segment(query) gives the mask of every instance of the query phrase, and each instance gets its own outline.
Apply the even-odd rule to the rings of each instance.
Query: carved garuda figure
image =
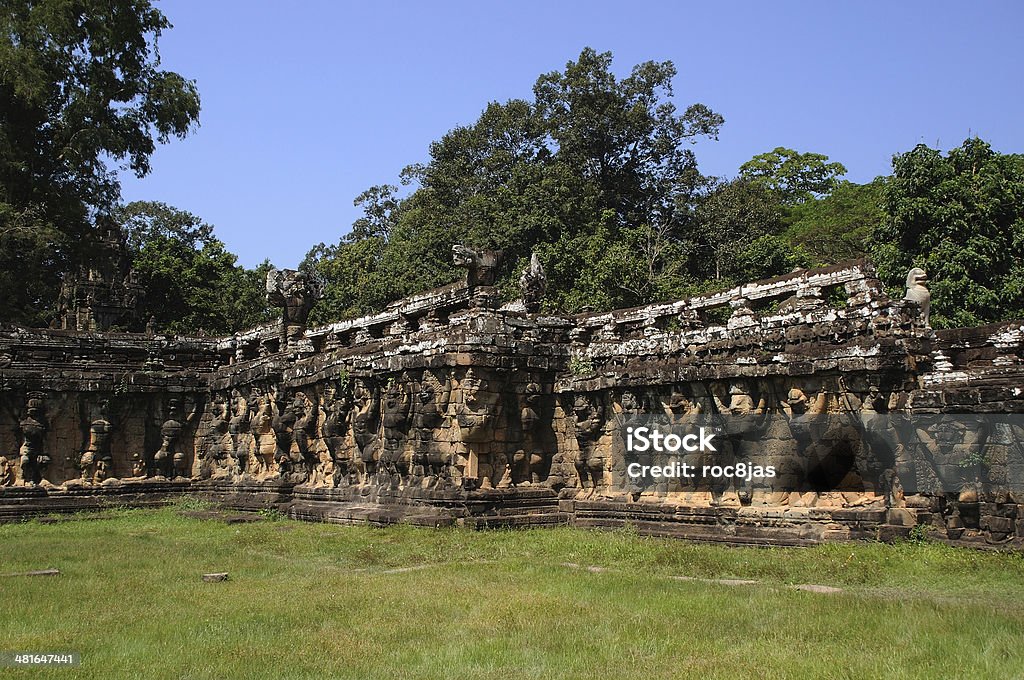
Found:
[[[111,438],[113,430],[113,425],[107,418],[108,404],[107,400],[103,400],[99,403],[97,418],[91,422],[88,446],[81,456],[80,464],[83,481],[97,484],[109,477],[112,465]]]
[[[604,418],[603,408],[600,403],[594,396],[587,394],[577,394],[574,400],[572,408],[575,418],[575,433],[579,449],[579,454],[575,464],[581,488],[598,490],[604,485],[605,456],[597,448],[597,441],[603,432]]]
[[[519,282],[524,305],[527,312],[534,313],[540,311],[541,301],[546,290],[547,282],[546,275],[537,254],[533,252],[529,266],[522,273]]]
[[[282,349],[295,346],[297,341],[301,340],[306,327],[307,318],[320,293],[319,283],[304,272],[286,269],[281,271],[273,268],[267,273],[266,286],[267,300],[271,305],[283,308],[283,320],[281,344]]]
[[[520,425],[523,435],[523,448],[515,452],[513,456],[513,482],[522,483],[539,484],[547,475],[543,468],[546,461],[538,431],[542,423],[541,404],[542,390],[540,385],[536,382],[530,382],[526,387],[522,396],[522,407],[520,413]]]
[[[229,400],[223,394],[217,393],[210,404],[210,416],[200,456],[201,460],[200,477],[205,478],[212,476],[225,476],[231,474],[236,467],[228,461],[230,455],[233,451],[233,443],[229,433],[230,427],[230,411]]]
[[[325,412],[322,427],[323,438],[334,465],[334,485],[346,484],[352,481],[350,476],[354,469],[350,454],[345,445],[345,438],[350,425],[352,401],[347,385],[341,386],[332,381],[324,385],[321,403]]]
[[[365,476],[376,474],[380,445],[378,433],[380,410],[380,402],[379,391],[362,378],[356,378],[353,387],[353,406],[352,423],[353,435]]]
[[[434,440],[434,430],[440,427],[447,412],[451,397],[451,379],[446,377],[444,383],[428,370],[425,370],[419,384],[414,403],[412,420],[414,437],[413,463],[421,468],[423,474],[438,479],[448,475],[448,457],[440,448]]]
[[[35,485],[43,481],[43,474],[50,461],[50,456],[44,452],[44,441],[48,426],[44,415],[42,395],[30,395],[27,404],[26,414],[19,424],[19,428],[22,439],[22,444],[20,450],[20,481],[26,484]]]
[[[168,399],[167,418],[161,426],[161,445],[158,451],[154,454],[153,461],[156,474],[172,477],[177,474],[183,476],[187,468],[187,460],[179,442],[183,428],[180,401],[176,398]]]
[[[231,416],[228,425],[228,431],[231,441],[231,449],[234,456],[236,465],[235,472],[241,474],[246,471],[250,456],[249,443],[245,437],[250,427],[250,416],[248,402],[239,390],[235,389],[231,391],[230,406]]]
[[[453,263],[457,266],[466,268],[468,272],[467,277],[467,285],[471,288],[478,286],[495,286],[497,275],[497,268],[501,257],[502,251],[475,249],[462,245],[457,244],[452,246]]]

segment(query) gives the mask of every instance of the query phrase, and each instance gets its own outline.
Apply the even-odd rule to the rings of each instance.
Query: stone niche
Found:
[[[316,287],[291,271],[268,278],[268,295],[283,309],[281,321],[221,339],[0,327],[0,519],[102,506],[113,496],[132,504],[160,503],[179,492],[199,493],[236,508],[275,507],[295,517],[323,521],[478,526],[634,526],[649,533],[735,543],[809,544],[825,540],[900,536],[918,524],[933,525],[957,540],[1018,541],[1024,534],[1024,465],[1011,422],[983,440],[946,422],[901,429],[894,422],[924,415],[1024,413],[1020,382],[1024,327],[1020,323],[936,332],[928,327],[919,275],[906,299],[889,299],[867,261],[798,272],[704,296],[608,313],[565,316],[542,314],[543,267],[535,257],[523,275],[523,300],[500,306],[492,278],[500,254],[458,247],[452,257],[467,270],[466,281],[395,302],[381,313],[312,329],[304,324]],[[778,469],[775,480],[700,483],[677,479],[642,485],[630,480],[623,431],[652,417],[670,423],[705,417],[729,424],[722,459],[694,453],[690,463],[741,461]],[[957,487],[941,483],[959,474]]]

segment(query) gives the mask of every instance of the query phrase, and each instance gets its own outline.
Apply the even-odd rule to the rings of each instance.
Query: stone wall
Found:
[[[676,420],[697,414],[760,418],[763,445],[754,455],[770,458],[781,446],[792,446],[800,419],[955,413],[1023,413],[1020,380],[1024,327],[1019,323],[933,333],[917,302],[889,299],[866,261],[802,271],[700,297],[601,314],[552,316],[524,311],[537,308],[536,299],[500,306],[487,269],[494,261],[464,248],[455,255],[471,268],[466,281],[397,302],[380,314],[304,330],[299,314],[232,337],[192,338],[0,328],[0,518],[97,505],[111,498],[156,499],[175,492],[205,493],[236,508],[273,504],[297,517],[340,522],[414,521],[426,524],[636,526],[646,532],[732,542],[806,543],[829,539],[901,535],[918,523],[934,525],[952,538],[1011,542],[1024,533],[1014,475],[1021,456],[1014,445],[1000,448],[970,489],[937,489],[920,483],[936,452],[902,441],[898,458],[862,470],[857,485],[843,489],[687,488],[673,483],[639,490],[626,480],[621,426],[646,415]],[[536,270],[524,290],[542,290]]]

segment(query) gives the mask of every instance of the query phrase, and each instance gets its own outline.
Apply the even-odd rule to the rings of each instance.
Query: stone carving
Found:
[[[526,311],[534,314],[540,310],[541,302],[547,287],[547,278],[537,253],[533,253],[529,264],[520,277],[519,282],[522,297]]]
[[[256,386],[251,389],[249,402],[250,414],[250,427],[254,440],[253,451],[247,466],[247,472],[254,477],[260,477],[270,473],[273,469],[275,455],[277,451],[276,435],[273,426],[276,415],[275,408],[276,403],[272,394]]]
[[[160,427],[161,445],[152,458],[152,466],[148,473],[152,476],[159,475],[171,478],[178,476],[188,476],[188,458],[182,447],[180,441],[183,428],[181,401],[177,398],[171,398],[167,401],[166,418]]]
[[[200,455],[200,464],[199,477],[204,478],[229,476],[234,473],[235,465],[229,459],[234,444],[230,435],[230,407],[223,393],[216,393],[210,404],[210,415]]]
[[[44,451],[45,439],[48,428],[48,424],[45,416],[43,399],[41,394],[31,394],[27,400],[25,417],[19,422],[19,429],[21,437],[19,478],[18,483],[26,485],[38,485],[44,482],[46,469],[51,460],[51,456]]]
[[[925,327],[930,327],[930,303],[931,295],[925,284],[928,280],[927,274],[923,269],[917,268],[911,268],[908,273],[906,283],[906,293],[903,299],[915,303],[920,307],[920,315]]]
[[[279,475],[288,477],[294,481],[304,481],[312,470],[314,463],[310,455],[309,439],[310,432],[315,432],[316,421],[314,405],[304,392],[298,391],[289,399],[286,392],[282,392],[277,402],[277,413],[272,422],[276,446],[274,458]]]
[[[317,462],[312,446],[312,441],[316,438],[317,426],[317,406],[304,391],[298,391],[295,396],[292,407],[296,415],[292,433],[295,445],[295,451],[298,455],[297,461],[304,466],[304,471],[307,477]]]
[[[948,423],[906,428],[900,418],[958,410],[994,413],[1024,412],[1024,397],[1018,389],[1024,333],[1020,324],[934,332],[907,320],[907,311],[928,308],[908,293],[907,303],[888,300],[868,263],[802,271],[693,298],[598,314],[537,316],[544,277],[535,257],[521,279],[524,304],[502,308],[478,303],[496,295],[497,254],[457,247],[452,251],[473,290],[449,286],[396,302],[378,314],[303,331],[310,302],[302,277],[280,271],[270,287],[283,311],[283,334],[269,325],[219,339],[23,330],[0,334],[0,450],[0,485],[37,483],[45,489],[2,489],[0,502],[48,497],[47,483],[68,483],[83,497],[102,497],[114,472],[172,477],[168,480],[121,479],[117,485],[157,490],[190,488],[242,503],[293,502],[288,511],[313,517],[340,502],[378,518],[425,512],[482,525],[575,521],[597,526],[657,520],[659,527],[699,526],[702,531],[771,531],[788,525],[788,539],[819,531],[876,536],[881,525],[945,524],[950,536],[1024,537],[1024,507],[1005,480],[1024,473],[1024,451],[1012,445],[1021,438],[994,430],[982,439]],[[688,464],[744,462],[772,465],[780,471],[776,481],[742,480],[718,485],[674,480],[633,489],[625,478],[622,424],[650,414],[676,424],[698,415],[723,429],[720,452],[682,457]],[[965,475],[963,487],[939,487],[940,480]],[[101,402],[105,394],[122,409],[112,417]],[[41,398],[24,392],[47,389],[45,417]],[[915,274],[912,292],[922,293],[925,279]],[[649,456],[652,465],[669,462],[661,453]]]
[[[529,382],[526,387],[522,396],[522,407],[520,413],[520,426],[523,433],[523,448],[516,451],[513,456],[512,482],[516,484],[539,484],[548,477],[545,467],[546,460],[539,431],[543,420],[541,413],[542,387],[536,382]]]
[[[448,411],[451,397],[451,380],[447,377],[443,383],[431,370],[425,370],[419,384],[413,409],[413,431],[414,435],[413,464],[418,467],[418,475],[428,477],[432,485],[449,482],[451,477],[449,456],[435,437],[435,432],[441,425]]]
[[[16,477],[16,468],[7,457],[7,456],[0,454],[0,487],[15,485]]]
[[[283,316],[281,336],[281,350],[294,350],[303,347],[303,335],[306,329],[307,318],[320,293],[318,284],[305,272],[287,269],[279,270],[273,268],[267,273],[266,286],[267,300],[271,305],[283,308]]]
[[[333,474],[333,485],[347,485],[357,481],[354,477],[356,469],[345,445],[345,438],[349,429],[351,420],[352,399],[347,389],[339,387],[335,381],[329,381],[323,389],[322,403],[325,413],[322,423],[323,438],[334,467]]]
[[[574,398],[572,409],[575,419],[574,429],[579,452],[575,465],[580,488],[594,492],[604,487],[604,472],[606,464],[606,458],[596,445],[603,432],[603,408],[593,395],[579,394]]]
[[[467,458],[467,476],[478,479],[483,489],[491,488],[494,474],[502,475],[508,461],[492,456],[491,445],[494,440],[496,423],[503,414],[501,399],[501,386],[476,373],[473,369],[469,367],[459,382],[459,396],[455,406],[455,417],[459,432],[459,441],[464,450],[460,452]]]
[[[380,418],[380,399],[378,390],[363,378],[355,378],[353,392],[353,405],[352,424],[353,434],[358,454],[359,464],[364,480],[371,476],[376,475],[380,452],[379,424]]]
[[[91,484],[98,484],[111,477],[113,461],[111,447],[111,442],[113,426],[108,419],[109,402],[105,399],[99,403],[97,417],[89,425],[89,439],[87,447],[81,456],[79,463],[82,473],[82,481]]]
[[[495,286],[497,275],[497,269],[501,256],[501,251],[477,249],[462,245],[452,245],[453,264],[467,269],[467,284],[470,289],[479,286]]]
[[[79,263],[77,273],[67,275],[61,285],[58,302],[58,327],[71,330],[101,332],[116,328],[123,330],[135,329],[140,323],[138,308],[145,291],[132,268],[125,237],[115,224],[101,221],[94,232],[86,237],[85,261]]]
[[[231,417],[228,423],[228,431],[231,442],[231,451],[235,461],[235,473],[241,475],[246,472],[250,463],[250,440],[248,436],[250,429],[250,413],[247,400],[237,388],[231,391],[230,410]]]
[[[381,463],[388,474],[400,477],[408,473],[409,467],[404,455],[404,448],[411,409],[412,399],[409,389],[410,381],[408,375],[404,375],[398,380],[392,379],[386,386],[383,398],[383,407],[381,417],[383,436]]]

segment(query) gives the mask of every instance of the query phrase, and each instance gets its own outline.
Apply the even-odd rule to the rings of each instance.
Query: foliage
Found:
[[[159,202],[133,202],[117,210],[115,216],[126,236],[135,271],[147,292],[142,304],[142,319],[154,318],[159,328],[172,332],[228,333],[248,328],[273,317],[264,295],[266,273],[270,266],[267,261],[252,271],[237,265],[235,256],[226,250],[224,244],[213,236],[213,228],[194,215]]]
[[[839,162],[828,163],[828,156],[815,153],[802,153],[783,147],[777,147],[773,151],[757,155],[740,167],[740,177],[763,185],[780,196],[783,203],[789,205],[802,203],[813,198],[828,194],[837,186],[839,177],[846,174],[846,168]]]
[[[690,257],[689,269],[698,280],[711,280],[721,285],[750,277],[748,268],[753,264],[758,272],[781,273],[789,270],[787,256],[780,263],[775,240],[761,240],[779,234],[783,228],[783,212],[773,192],[760,183],[741,177],[729,182],[718,181],[697,203],[686,249]],[[759,250],[772,250],[768,261],[760,262],[755,254]]]
[[[972,137],[946,155],[923,144],[893,158],[893,176],[884,189],[884,203],[888,218],[872,233],[870,253],[884,281],[901,294],[908,269],[921,266],[929,275],[932,296],[931,321],[936,328],[970,325],[1024,317],[1024,155],[997,153],[983,140]]]
[[[591,357],[583,353],[573,353],[570,358],[569,365],[569,370],[572,375],[577,376],[582,376],[591,375],[594,370]]]
[[[259,516],[265,520],[275,522],[279,522],[284,520],[288,517],[276,507],[264,507],[257,511]]]
[[[377,310],[390,300],[455,280],[460,275],[449,260],[452,243],[503,250],[502,290],[515,291],[514,281],[534,250],[539,254],[548,275],[547,307],[570,311],[632,305],[673,295],[689,282],[682,269],[681,242],[693,199],[704,183],[686,141],[717,134],[723,118],[698,103],[679,114],[670,100],[675,69],[671,62],[644,62],[621,80],[611,72],[612,54],[586,49],[563,70],[542,75],[534,86],[534,101],[517,100],[489,104],[474,124],[457,127],[430,146],[428,163],[407,167],[401,179],[416,188],[399,200],[394,186],[373,187],[357,199],[366,214],[337,245],[314,247],[302,265],[316,270],[327,282],[327,294],[312,316],[320,321]]]
[[[170,501],[169,505],[180,511],[203,511],[212,509],[214,506],[212,502],[201,497],[185,494]]]
[[[2,318],[31,323],[43,323],[54,303],[62,276],[80,256],[95,217],[111,210],[119,198],[119,183],[108,162],[120,163],[140,177],[147,174],[155,142],[186,135],[198,118],[200,104],[195,85],[178,74],[159,69],[158,38],[171,24],[148,0],[33,0],[20,3],[5,3],[0,13],[0,273],[0,314]]]
[[[910,529],[907,540],[912,543],[923,543],[929,540],[929,534],[932,529],[929,525],[922,524],[918,524]]]
[[[794,248],[806,254],[809,266],[820,266],[863,257],[865,253],[868,239],[873,229],[882,224],[885,218],[882,203],[886,178],[879,177],[870,183],[861,185],[844,181],[837,183],[830,195],[817,199],[811,199],[787,208],[785,220],[787,224],[785,236]]]

